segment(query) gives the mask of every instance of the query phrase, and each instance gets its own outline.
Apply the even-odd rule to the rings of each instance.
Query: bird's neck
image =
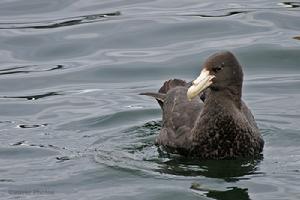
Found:
[[[233,87],[228,86],[230,87],[223,88],[218,90],[219,89],[210,89],[209,93],[207,96],[207,100],[204,100],[209,102],[209,104],[215,104],[213,103],[221,104],[231,102],[239,109],[241,109],[242,102],[241,98],[242,92],[242,87],[231,86]]]

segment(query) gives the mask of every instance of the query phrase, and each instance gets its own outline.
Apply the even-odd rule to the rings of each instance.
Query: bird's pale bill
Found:
[[[210,72],[206,69],[204,68],[201,72],[199,76],[193,81],[193,85],[188,89],[187,94],[188,99],[190,100],[197,96],[197,95],[208,87],[212,84],[212,79],[216,77],[215,76],[210,74]]]

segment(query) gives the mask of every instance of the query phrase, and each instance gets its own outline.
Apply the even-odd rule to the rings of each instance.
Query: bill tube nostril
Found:
[[[189,100],[190,101],[195,97],[201,92],[211,85],[212,83],[212,79],[216,77],[214,75],[210,75],[208,70],[207,69],[203,69],[200,74],[198,78],[193,81],[193,85],[188,89],[187,93],[187,97]]]

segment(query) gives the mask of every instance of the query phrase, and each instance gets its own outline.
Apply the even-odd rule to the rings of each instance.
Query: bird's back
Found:
[[[162,128],[156,140],[156,144],[161,145],[165,148],[172,152],[178,152],[182,154],[188,154],[188,153],[192,147],[192,135],[191,131],[195,124],[203,106],[203,102],[201,101],[200,97],[193,100],[189,101],[186,94],[188,89],[188,84],[183,84],[177,81],[169,80],[164,85],[160,90],[166,92],[166,95],[163,103],[162,110],[163,114],[162,121]]]

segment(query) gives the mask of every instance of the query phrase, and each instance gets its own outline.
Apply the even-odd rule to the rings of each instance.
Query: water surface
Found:
[[[14,0],[0,3],[0,152],[0,191],[2,199],[175,199],[260,199],[300,199],[300,130],[299,126],[300,92],[300,39],[299,2],[264,1],[179,1],[161,0],[157,1],[81,0],[24,1]],[[191,81],[199,73],[201,64],[207,56],[219,50],[229,50],[235,53],[243,66],[245,76],[243,97],[253,112],[266,142],[262,158],[255,160],[196,161],[161,152],[154,144],[154,139],[160,129],[161,112],[156,102],[137,93],[157,90],[165,80],[176,77]]]

